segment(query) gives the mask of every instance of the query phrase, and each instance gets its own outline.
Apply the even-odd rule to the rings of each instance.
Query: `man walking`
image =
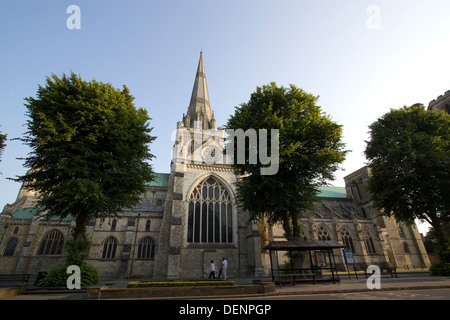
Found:
[[[219,265],[219,271],[218,278],[219,280],[221,276],[223,271],[223,258],[222,258]]]
[[[213,260],[209,261],[211,262],[210,269],[209,279],[211,279],[212,276],[214,280],[216,278],[215,273],[215,267],[214,262]]]
[[[222,266],[222,271],[224,280],[226,281],[227,275],[227,259],[226,261],[225,257],[223,257]]]

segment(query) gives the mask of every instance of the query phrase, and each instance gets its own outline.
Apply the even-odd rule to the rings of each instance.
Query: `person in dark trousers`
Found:
[[[223,259],[222,259],[219,265],[219,272],[218,279],[220,279],[221,274],[222,276],[223,268]]]
[[[212,276],[214,280],[215,278],[216,280],[215,267],[214,262],[213,260],[209,261],[211,262],[210,269],[209,279],[211,279]]]

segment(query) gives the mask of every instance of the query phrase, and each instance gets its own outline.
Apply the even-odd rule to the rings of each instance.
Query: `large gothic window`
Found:
[[[156,246],[155,242],[152,238],[147,236],[142,239],[139,243],[138,248],[138,259],[154,259],[155,252]]]
[[[370,235],[366,235],[364,238],[364,242],[366,249],[366,250],[368,254],[374,254],[376,253],[374,244],[371,236]]]
[[[321,226],[318,231],[318,240],[321,241],[330,241],[331,239],[330,234],[329,236],[328,230],[327,230],[322,226]]]
[[[10,239],[7,244],[6,247],[4,254],[4,256],[13,256],[15,252],[16,247],[18,242],[18,239],[14,237]]]
[[[341,232],[342,241],[343,241],[346,247],[346,249],[351,249],[354,254],[355,252],[355,251],[351,235],[350,234],[347,230],[343,229]]]
[[[111,236],[104,240],[103,245],[102,259],[106,260],[110,260],[115,259],[118,242],[117,239]]]
[[[187,233],[187,242],[196,243],[229,243],[233,242],[233,226],[232,203],[230,195],[226,189],[217,181],[211,177],[204,180],[195,187],[189,198],[188,226]]]
[[[57,230],[53,230],[47,233],[46,233],[41,242],[40,247],[38,253],[38,255],[60,255],[62,252],[63,247],[64,243],[64,237],[62,233]]]

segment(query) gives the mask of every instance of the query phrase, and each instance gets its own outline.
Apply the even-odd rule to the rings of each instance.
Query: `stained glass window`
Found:
[[[187,241],[195,243],[233,243],[233,224],[232,203],[230,195],[226,189],[217,181],[211,177],[204,180],[195,187],[189,198],[188,226],[187,235]]]

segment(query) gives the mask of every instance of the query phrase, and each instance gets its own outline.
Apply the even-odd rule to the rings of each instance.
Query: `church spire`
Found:
[[[197,128],[206,130],[207,129],[211,129],[215,127],[215,122],[213,127],[211,110],[207,85],[202,52],[200,52],[200,57],[197,70],[191,97],[190,103],[186,115],[183,119],[184,125],[189,128],[194,128],[195,122],[199,123],[198,124]]]

